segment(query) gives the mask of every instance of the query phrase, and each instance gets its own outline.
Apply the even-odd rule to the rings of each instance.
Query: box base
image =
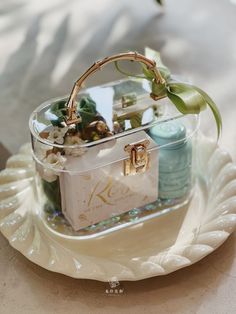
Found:
[[[144,221],[163,215],[175,210],[181,208],[189,203],[192,197],[194,187],[191,192],[181,198],[175,199],[159,199],[155,202],[144,206],[139,208],[135,208],[124,213],[119,215],[114,215],[110,218],[102,221],[96,224],[81,229],[77,231],[74,230],[61,212],[57,212],[49,208],[47,204],[45,204],[44,208],[47,222],[52,229],[56,226],[58,231],[63,228],[63,233],[72,236],[80,236],[86,238],[92,238],[101,236],[121,229],[135,224],[141,223]]]

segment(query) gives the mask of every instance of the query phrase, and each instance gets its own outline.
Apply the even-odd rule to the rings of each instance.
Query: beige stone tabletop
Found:
[[[164,60],[174,72],[183,75],[209,92],[218,104],[222,112],[224,128],[220,144],[231,153],[236,162],[236,15],[236,0],[166,0],[165,10],[161,10],[153,0],[85,0],[53,0],[47,1],[1,0],[0,5],[0,96],[0,138],[1,142],[14,154],[20,145],[29,140],[27,124],[29,113],[44,100],[68,93],[73,81],[94,61],[109,54],[126,50],[137,50],[142,52],[145,45],[161,51]],[[2,235],[0,235],[0,314],[31,313],[110,313],[181,313],[218,314],[236,313],[236,261],[235,257],[236,239],[234,234],[217,250],[196,264],[166,276],[153,278],[135,282],[121,282],[124,291],[123,295],[107,296],[106,291],[108,284],[90,280],[75,280],[59,274],[51,273],[33,264],[11,247]],[[100,75],[93,78],[89,84],[105,82],[116,78],[111,66]],[[214,135],[214,123],[205,112],[202,121],[202,128],[205,134]]]

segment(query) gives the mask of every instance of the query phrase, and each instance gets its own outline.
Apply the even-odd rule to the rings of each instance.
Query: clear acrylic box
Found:
[[[40,201],[43,205],[45,217],[49,228],[73,236],[94,237],[120,229],[166,213],[179,208],[189,202],[194,185],[194,149],[199,122],[198,115],[181,115],[168,100],[163,99],[156,101],[150,98],[150,87],[146,79],[126,79],[86,89],[77,96],[78,110],[82,118],[82,122],[75,126],[65,126],[62,117],[63,112],[68,96],[47,101],[37,108],[30,117],[30,126],[32,142],[33,155],[41,182],[41,189],[38,193]]]

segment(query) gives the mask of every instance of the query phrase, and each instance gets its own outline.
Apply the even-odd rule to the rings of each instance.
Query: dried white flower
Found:
[[[66,161],[66,158],[62,156],[60,152],[56,153],[58,154],[53,153],[49,154],[43,161],[43,166],[40,166],[40,165],[36,167],[41,177],[48,182],[52,182],[56,180],[57,178],[57,176],[56,171],[64,168],[64,165]]]
[[[60,152],[55,153],[57,154],[53,153],[50,154],[46,157],[45,162],[45,163],[49,165],[54,168],[59,169],[63,169],[64,167],[65,161],[66,163],[66,158],[63,156],[62,156]]]
[[[63,144],[64,142],[64,137],[66,133],[68,130],[68,128],[66,127],[61,128],[59,127],[53,127],[53,128],[49,133],[47,140],[51,141],[52,143]]]
[[[53,148],[53,146],[49,146],[49,145],[38,142],[36,142],[35,145],[34,150],[37,157],[40,161],[41,161],[47,157],[48,151],[52,150]]]
[[[70,155],[75,157],[83,155],[86,152],[86,148],[84,147],[78,147],[70,148],[65,146],[65,153],[66,155]],[[69,136],[67,135],[65,139],[65,145],[83,145],[85,142],[77,135]]]

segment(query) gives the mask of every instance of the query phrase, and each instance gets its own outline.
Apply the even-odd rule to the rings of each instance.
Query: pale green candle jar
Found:
[[[161,148],[159,151],[159,173],[158,196],[160,206],[174,205],[186,200],[190,195],[193,181],[192,168],[193,164],[192,163],[193,155],[192,151],[193,141],[191,137],[187,138],[187,132],[186,127],[183,122],[179,121],[177,120],[164,123],[155,126],[150,129],[149,134]]]

